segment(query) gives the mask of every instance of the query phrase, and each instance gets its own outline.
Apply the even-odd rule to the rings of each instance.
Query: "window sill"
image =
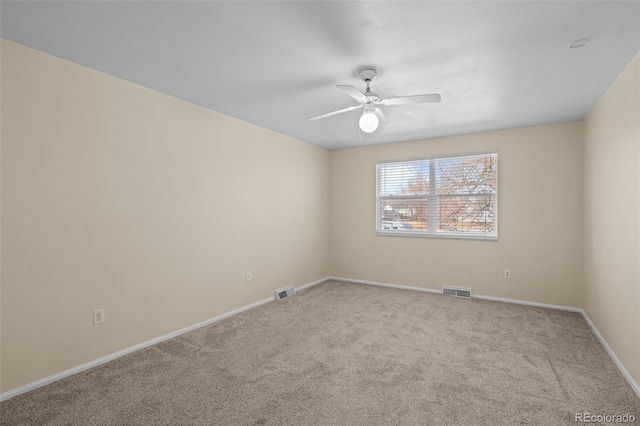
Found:
[[[400,231],[384,231],[376,230],[376,236],[406,237],[430,238],[443,239],[471,240],[490,241],[497,241],[497,236],[474,235],[454,234],[430,234],[422,232]]]

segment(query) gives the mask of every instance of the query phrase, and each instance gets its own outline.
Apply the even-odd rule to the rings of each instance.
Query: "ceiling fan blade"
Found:
[[[385,114],[384,113],[380,108],[375,108],[374,112],[378,118],[381,123],[387,124],[389,121]]]
[[[362,92],[353,86],[349,85],[337,85],[336,87],[342,90],[350,96],[359,101],[362,102],[366,101],[366,95]]]
[[[389,106],[396,105],[416,104],[425,103],[435,103],[440,102],[441,98],[440,94],[426,94],[422,95],[418,95],[399,97],[384,99],[378,102],[378,103]]]
[[[324,114],[307,119],[310,121],[314,121],[317,120],[331,116],[347,112],[362,108],[361,104],[356,106],[353,106],[343,109]]]

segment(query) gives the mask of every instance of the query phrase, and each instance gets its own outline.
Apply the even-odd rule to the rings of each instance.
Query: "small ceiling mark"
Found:
[[[590,40],[586,38],[582,38],[584,39],[579,39],[574,41],[569,44],[569,48],[572,49],[577,49],[585,46]]]

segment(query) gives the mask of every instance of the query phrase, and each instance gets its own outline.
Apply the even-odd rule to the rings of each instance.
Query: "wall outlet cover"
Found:
[[[105,319],[104,309],[102,307],[101,309],[97,309],[93,310],[93,324],[96,325],[104,323]]]

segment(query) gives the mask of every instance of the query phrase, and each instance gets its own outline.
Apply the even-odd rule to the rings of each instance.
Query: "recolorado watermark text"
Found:
[[[596,414],[585,412],[581,413],[575,413],[574,418],[574,422],[579,423],[635,423],[636,419],[635,415],[627,413],[625,414]]]

